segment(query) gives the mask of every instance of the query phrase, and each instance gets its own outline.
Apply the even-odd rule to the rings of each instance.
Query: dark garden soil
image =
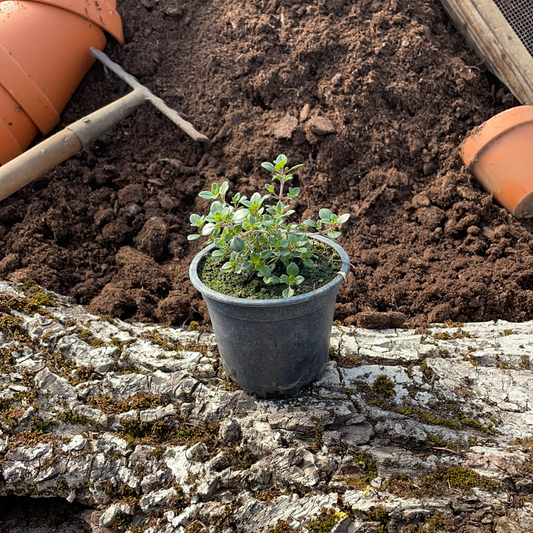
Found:
[[[187,241],[189,215],[208,206],[196,194],[216,181],[230,180],[231,190],[249,194],[270,178],[259,164],[284,152],[293,164],[304,162],[296,183],[303,189],[297,215],[310,219],[323,207],[352,214],[340,241],[355,266],[340,292],[336,318],[353,325],[359,312],[402,312],[415,324],[433,321],[527,320],[533,317],[533,222],[516,220],[493,202],[462,166],[456,149],[470,129],[517,102],[480,62],[448,20],[438,0],[204,0],[119,0],[127,43],[123,48],[111,41],[106,50],[110,56],[213,140],[209,150],[189,139],[166,118],[147,104],[88,149],[0,204],[0,277],[14,281],[33,279],[45,287],[72,296],[95,313],[139,321],[181,324],[208,319],[205,305],[188,280],[188,266],[202,243]],[[89,73],[62,116],[62,127],[126,93],[128,88],[97,64]]]

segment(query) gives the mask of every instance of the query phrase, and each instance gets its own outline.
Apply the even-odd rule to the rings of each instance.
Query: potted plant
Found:
[[[288,168],[286,155],[279,155],[273,163],[265,162],[261,166],[271,173],[273,182],[265,185],[268,194],[254,193],[249,199],[237,192],[230,201],[226,199],[229,183],[213,184],[211,190],[201,192],[199,197],[212,201],[208,215],[191,214],[190,221],[196,232],[188,237],[191,241],[205,235],[208,246],[195,257],[190,267],[190,279],[206,300],[224,368],[228,376],[246,391],[262,397],[292,395],[322,375],[327,362],[335,301],[339,287],[349,271],[349,258],[335,241],[341,234],[338,228],[349,219],[349,213],[338,216],[326,208],[320,209],[318,221],[304,220],[301,224],[290,221],[295,211],[290,207],[297,199],[301,189],[287,186],[299,165]]]

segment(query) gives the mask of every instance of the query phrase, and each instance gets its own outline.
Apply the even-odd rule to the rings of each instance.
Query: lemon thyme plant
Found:
[[[273,163],[264,162],[260,165],[271,174],[273,183],[266,183],[267,195],[256,192],[249,199],[237,192],[229,202],[226,198],[230,183],[213,184],[210,191],[203,191],[198,195],[204,199],[212,201],[208,216],[190,215],[190,222],[197,232],[188,236],[189,241],[203,236],[207,237],[206,244],[214,244],[215,248],[211,255],[213,260],[221,263],[220,270],[226,274],[240,274],[246,277],[255,276],[268,285],[285,284],[282,294],[284,298],[293,297],[296,287],[304,282],[297,261],[309,268],[314,268],[320,244],[312,236],[323,235],[335,241],[341,234],[339,227],[349,219],[349,213],[338,216],[326,208],[320,209],[317,222],[309,219],[299,223],[291,222],[291,217],[295,212],[290,206],[299,196],[300,188],[286,185],[293,179],[293,172],[303,165],[297,165],[289,168],[286,155],[279,155]]]

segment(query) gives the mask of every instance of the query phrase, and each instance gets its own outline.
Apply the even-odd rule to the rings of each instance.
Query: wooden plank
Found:
[[[533,105],[533,59],[500,11],[492,0],[441,0],[444,8],[458,29],[487,66],[511,91],[522,104]]]

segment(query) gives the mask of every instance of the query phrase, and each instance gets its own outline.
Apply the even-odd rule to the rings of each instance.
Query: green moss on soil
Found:
[[[434,512],[436,513],[431,513],[424,519],[423,524],[409,525],[402,529],[402,533],[437,533],[449,531],[455,531],[456,529],[454,525],[454,519],[453,515],[440,512]]]
[[[290,522],[285,520],[279,520],[275,526],[275,527],[270,529],[265,533],[290,533],[294,530],[290,527]]]
[[[385,508],[381,507],[370,507],[367,512],[363,512],[361,518],[366,521],[379,522],[379,527],[378,525],[376,529],[376,533],[388,533],[389,531],[387,526],[390,521],[390,516],[388,512]]]
[[[459,423],[455,420],[439,416],[432,412],[421,409],[417,407],[407,407],[405,406],[396,408],[396,412],[405,416],[411,417],[423,423],[430,425],[439,425],[455,429],[459,427]]]
[[[142,338],[149,341],[154,344],[166,351],[180,351],[184,349],[184,348],[181,344],[173,342],[170,340],[161,336],[157,331],[151,331],[153,332],[143,333],[141,337]]]
[[[44,307],[57,307],[57,299],[52,295],[33,282],[29,282],[21,287],[25,297],[16,297],[4,294],[0,296],[0,310],[9,313],[9,311],[14,310],[24,313],[31,316],[37,313],[48,317],[52,317],[50,311]]]
[[[206,443],[207,447],[216,445],[219,427],[217,423],[205,424],[192,424],[185,420],[175,416],[171,421],[160,420],[154,423],[143,422],[139,420],[121,421],[122,433],[126,439],[134,444],[150,444],[155,445],[164,443],[169,444],[185,444],[190,445],[200,442]]]
[[[107,345],[107,343],[101,339],[95,337],[93,333],[88,329],[78,325],[77,330],[80,336],[80,339],[92,347],[99,348]]]
[[[16,361],[14,356],[17,352],[16,346],[11,346],[7,348],[0,348],[0,373],[9,373],[13,371],[13,367]]]
[[[373,383],[372,390],[377,394],[385,398],[391,398],[395,396],[394,382],[386,375],[383,374],[378,376]]]
[[[433,338],[439,340],[452,340],[466,338],[470,338],[470,334],[459,327],[456,331],[451,333],[447,331],[441,333],[437,332],[433,333]]]
[[[132,344],[136,341],[133,339],[129,339],[124,341],[117,339],[119,338],[114,338],[111,340],[111,344],[119,349],[119,351],[122,351],[124,347]]]
[[[47,363],[48,368],[53,372],[68,379],[70,377],[71,371],[76,368],[76,363],[73,359],[65,357],[62,353],[58,350],[52,353],[47,350],[40,350],[45,359]]]
[[[51,433],[38,433],[31,431],[22,431],[9,436],[9,449],[15,449],[19,447],[32,447],[39,443],[58,442],[66,442],[70,440],[70,437],[66,437],[55,435]]]
[[[346,368],[351,368],[363,365],[363,358],[359,356],[346,355],[342,354],[340,348],[336,348],[330,345],[329,351],[329,355],[330,359],[336,362],[338,366]]]
[[[317,517],[309,522],[306,526],[306,530],[310,533],[330,533],[333,529],[335,525],[343,519],[347,514],[333,509],[323,509]]]
[[[459,450],[459,446],[457,442],[445,440],[440,435],[429,434],[426,442],[428,446],[434,450],[437,448],[445,448],[456,452]]]
[[[75,371],[69,378],[69,384],[74,386],[91,380],[95,378],[95,370],[94,366],[90,365],[86,366],[78,366]]]
[[[173,402],[169,399],[165,399],[164,397],[151,394],[142,393],[138,393],[134,395],[121,400],[117,400],[110,395],[106,394],[98,396],[89,396],[86,401],[89,406],[100,410],[107,414],[117,414],[126,412],[132,410],[137,410],[148,409],[167,405]]]
[[[0,329],[4,334],[6,341],[17,340],[17,341],[26,342],[29,340],[27,333],[23,328],[24,320],[20,317],[12,316],[9,309],[6,309],[3,304],[2,298],[0,295]]]
[[[353,474],[351,474],[343,479],[344,482],[355,489],[361,490],[365,489],[378,474],[378,469],[377,464],[371,455],[363,451],[359,451],[353,455],[353,465],[355,466],[357,471]]]
[[[384,487],[391,493],[404,497],[413,497],[418,498],[441,495],[450,489],[454,489],[464,493],[470,493],[475,486],[485,490],[491,491],[499,489],[499,483],[491,479],[481,475],[469,468],[458,466],[447,468],[441,468],[427,473],[421,477],[415,480],[411,479],[408,475],[399,473],[391,475],[385,482]]]
[[[76,425],[80,425],[84,426],[93,425],[90,420],[86,417],[82,415],[74,413],[71,409],[67,409],[67,410],[57,415],[56,418],[61,421],[71,424]]]

